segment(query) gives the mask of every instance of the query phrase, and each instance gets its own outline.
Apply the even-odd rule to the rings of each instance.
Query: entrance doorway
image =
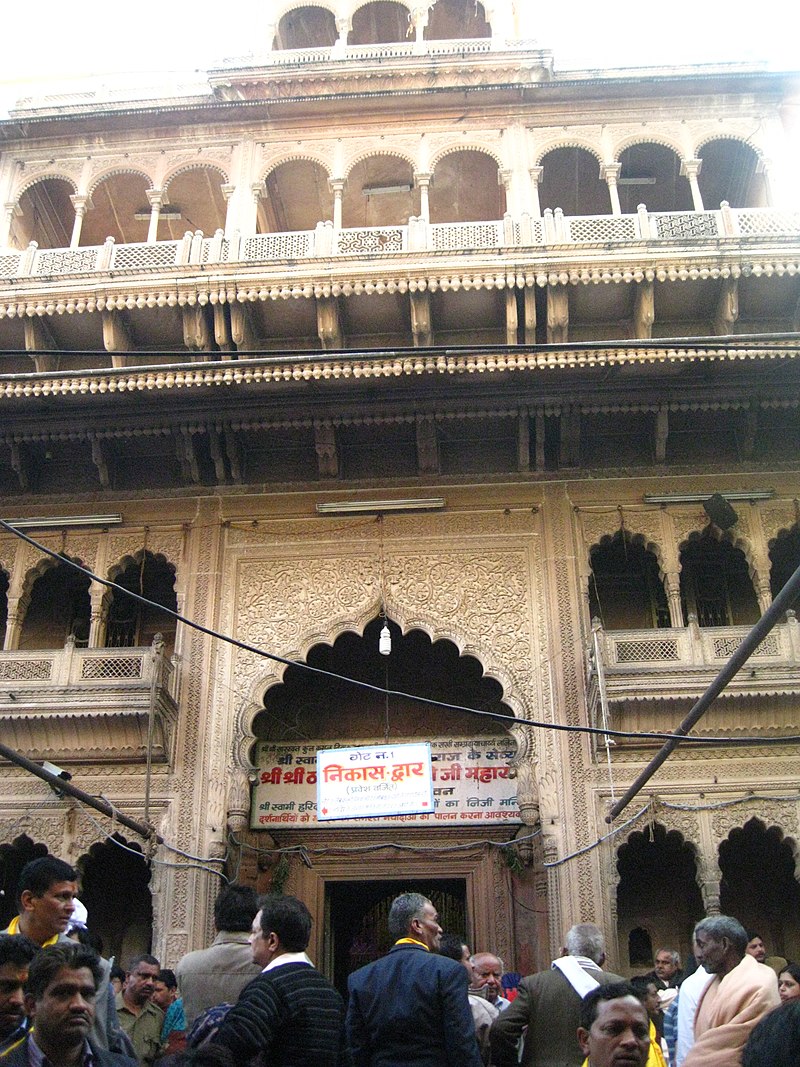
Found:
[[[386,954],[394,940],[387,931],[388,914],[393,899],[404,892],[417,892],[431,900],[439,915],[439,923],[444,931],[467,937],[466,879],[425,879],[366,881],[327,881],[325,888],[325,929],[323,970],[332,977],[334,983],[343,996],[347,996],[347,977],[356,969]]]

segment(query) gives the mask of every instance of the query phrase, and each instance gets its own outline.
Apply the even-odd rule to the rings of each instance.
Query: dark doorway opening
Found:
[[[394,941],[387,931],[387,918],[392,901],[403,892],[417,892],[431,900],[439,915],[439,922],[444,931],[468,938],[466,899],[466,879],[432,879],[423,879],[368,881],[364,882],[334,881],[326,883],[326,935],[325,940],[326,970],[343,996],[347,996],[347,977],[356,969],[386,954]]]

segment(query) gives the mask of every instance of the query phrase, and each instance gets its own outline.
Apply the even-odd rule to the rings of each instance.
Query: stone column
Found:
[[[683,628],[683,618],[680,589],[680,575],[679,571],[670,571],[664,573],[664,582],[667,596],[671,627],[674,628]]]
[[[415,181],[420,190],[420,216],[425,220],[426,224],[430,224],[429,189],[432,174],[427,172],[420,172],[415,174]]]
[[[429,8],[428,3],[413,7],[408,18],[414,31],[415,47],[416,52],[424,51],[425,44],[424,37],[424,31],[428,24],[429,12]]]
[[[539,195],[539,183],[543,174],[543,166],[536,166],[529,168],[531,201],[531,213],[534,218],[541,218],[541,209]]]
[[[0,228],[0,247],[8,247],[10,240],[11,227],[14,217],[22,217],[22,211],[17,202],[7,202],[4,206],[4,210],[2,222],[2,228]]]
[[[704,207],[698,183],[698,179],[702,166],[702,159],[685,159],[681,161],[680,175],[688,178],[693,202],[694,210],[700,212],[704,211]]]
[[[161,208],[167,203],[166,196],[163,191],[164,190],[151,188],[146,191],[151,210],[150,218],[147,237],[147,244],[157,242],[157,234]]]
[[[75,211],[75,216],[70,244],[71,249],[79,247],[83,220],[87,210],[91,208],[93,205],[89,197],[82,195],[71,195],[70,199]]]
[[[617,216],[622,215],[618,189],[618,180],[621,167],[621,163],[614,163],[610,164],[601,164],[600,169],[600,178],[606,182],[608,187],[612,211],[613,215]]]
[[[7,614],[3,651],[9,651],[17,650],[18,646],[25,609],[20,597],[9,597],[7,603]]]
[[[105,645],[108,608],[108,600],[110,603],[110,592],[107,587],[97,582],[92,582],[90,586],[90,628],[88,640],[88,648],[99,648]]]
[[[767,207],[774,206],[772,187],[770,176],[771,172],[771,163],[769,159],[762,157],[758,160],[755,173],[763,175],[764,189],[764,195]]]
[[[341,16],[336,19],[337,38],[334,47],[337,51],[344,51],[347,46],[348,36],[352,26],[352,19],[348,16]]]
[[[721,915],[720,895],[721,891],[721,872],[716,855],[698,855],[696,873],[696,878],[700,888],[706,915]]]
[[[342,227],[342,202],[345,179],[340,178],[329,179],[329,187],[333,193],[334,198],[333,211],[333,219],[334,235],[338,234]]]
[[[511,210],[511,195],[513,172],[511,169],[498,169],[498,184],[504,188],[506,204],[505,209],[506,214]]]

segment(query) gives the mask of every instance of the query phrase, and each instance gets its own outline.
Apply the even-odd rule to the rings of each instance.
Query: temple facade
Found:
[[[800,956],[800,622],[789,608],[695,728],[706,744],[682,744],[611,825],[607,813],[691,708],[800,564],[799,482],[800,210],[797,192],[799,77],[750,66],[560,71],[522,0],[405,2],[270,2],[252,53],[210,71],[202,84],[141,92],[104,90],[20,101],[0,130],[0,517],[32,540],[0,530],[0,725],[4,745],[70,772],[73,784],[154,829],[148,840],[51,788],[12,762],[0,761],[0,906],[12,915],[15,878],[25,860],[50,850],[81,867],[83,899],[110,955],[150,948],[168,965],[207,941],[221,876],[301,895],[314,914],[314,959],[335,981],[384,950],[386,902],[407,887],[431,895],[447,927],[524,974],[548,963],[572,922],[596,921],[606,930],[615,971],[645,970],[660,944],[689,951],[692,924],[705,913],[734,913],[779,955]],[[317,752],[430,742],[434,811],[328,821],[318,807]]]

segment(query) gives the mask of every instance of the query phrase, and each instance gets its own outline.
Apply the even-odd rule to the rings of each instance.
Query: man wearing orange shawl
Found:
[[[752,1030],[760,1019],[780,1003],[775,972],[746,954],[747,933],[738,921],[728,916],[711,916],[698,923],[694,932],[697,960],[714,977],[702,993],[695,1017],[695,1042],[685,1058],[683,1067],[739,1067],[744,1047]]]

